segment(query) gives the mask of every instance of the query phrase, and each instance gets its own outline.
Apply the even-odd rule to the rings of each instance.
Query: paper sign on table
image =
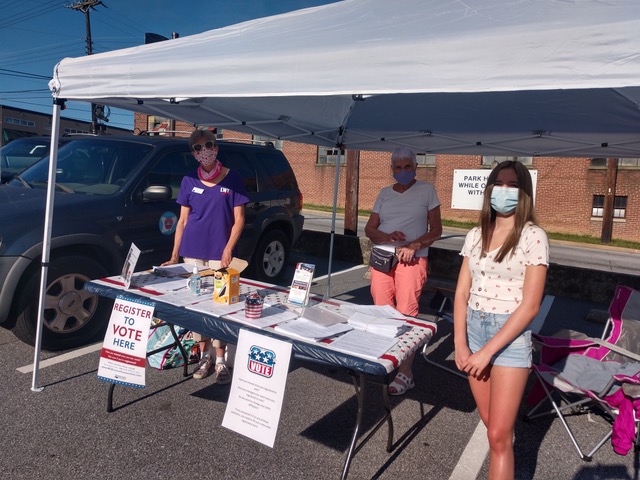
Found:
[[[273,448],[277,431],[287,379],[292,348],[291,343],[286,342],[241,329],[238,337],[232,385],[222,425],[230,429]]]
[[[121,276],[125,285],[125,289],[129,289],[131,285],[131,282],[134,271],[141,252],[141,250],[133,243],[132,243],[126,258],[121,272]]]
[[[105,336],[98,369],[98,379],[106,381],[141,388],[145,387],[145,374],[147,347],[149,332],[155,306],[154,303],[136,299],[129,299],[123,296],[118,296],[114,303],[108,327]]]
[[[311,286],[315,269],[315,265],[306,263],[298,263],[295,271],[288,298],[288,302],[297,305],[305,305],[307,301]]]

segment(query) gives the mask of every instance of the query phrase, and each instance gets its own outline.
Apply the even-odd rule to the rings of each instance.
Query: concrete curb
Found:
[[[598,271],[551,263],[548,274],[545,294],[569,298],[581,301],[605,304],[609,304],[617,285],[621,284],[640,290],[640,276],[636,276],[611,272]],[[462,260],[458,251],[434,247],[430,247],[429,254],[429,276],[438,282],[455,285]],[[333,258],[337,260],[367,264],[369,260],[371,249],[371,243],[368,238],[334,234]],[[329,257],[331,233],[304,230],[292,249],[297,252],[322,257]]]

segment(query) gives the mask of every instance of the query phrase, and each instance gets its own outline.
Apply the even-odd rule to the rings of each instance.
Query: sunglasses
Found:
[[[211,150],[215,147],[215,143],[212,141],[208,141],[203,144],[195,144],[192,146],[192,150],[198,152],[199,152],[205,147],[210,150]]]

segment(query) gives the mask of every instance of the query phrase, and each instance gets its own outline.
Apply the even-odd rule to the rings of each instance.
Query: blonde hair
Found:
[[[217,145],[217,139],[216,134],[209,130],[197,129],[190,134],[189,141],[189,147],[191,148],[202,139],[206,141],[214,141],[214,146]]]

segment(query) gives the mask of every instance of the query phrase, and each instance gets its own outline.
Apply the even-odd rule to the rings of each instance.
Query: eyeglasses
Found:
[[[203,147],[205,147],[210,150],[211,150],[215,147],[215,143],[212,141],[208,141],[203,144],[195,144],[192,146],[192,150],[197,152],[201,151]]]

